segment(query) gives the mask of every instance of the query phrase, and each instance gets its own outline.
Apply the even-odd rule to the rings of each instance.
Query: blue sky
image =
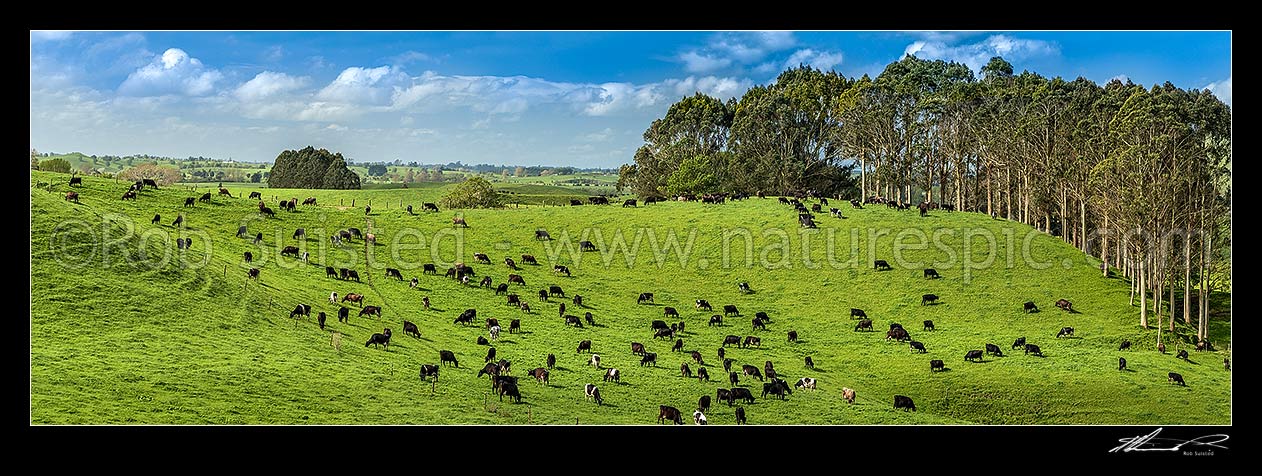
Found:
[[[930,32],[817,32],[597,32],[91,32],[31,31],[31,146],[41,151],[212,157],[252,161],[271,161],[281,150],[312,145],[338,151],[355,162],[384,160],[604,167],[630,162],[644,130],[676,100],[699,91],[725,99],[739,96],[749,87],[770,82],[783,68],[803,63],[853,76],[879,74],[885,65],[907,54],[962,62],[977,71],[993,55],[1005,56],[1016,68],[1071,79],[1081,76],[1102,83],[1120,75],[1145,86],[1168,81],[1182,88],[1209,88],[1225,102],[1231,104],[1231,32]]]

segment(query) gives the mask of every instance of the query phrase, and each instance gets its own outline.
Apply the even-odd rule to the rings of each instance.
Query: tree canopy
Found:
[[[472,208],[496,208],[502,206],[502,198],[487,180],[479,176],[470,176],[467,180],[456,185],[440,199],[439,204],[445,208],[465,209]]]
[[[309,146],[298,151],[285,150],[278,156],[267,180],[269,187],[274,188],[352,189],[360,189],[360,177],[348,168],[345,160],[340,153],[335,154],[325,149],[317,149]]]

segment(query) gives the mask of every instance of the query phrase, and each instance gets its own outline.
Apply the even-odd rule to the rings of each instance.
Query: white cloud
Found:
[[[605,142],[609,140],[614,133],[613,129],[607,127],[602,130],[583,135],[578,138],[581,142]]]
[[[32,43],[44,41],[58,41],[70,38],[74,32],[66,30],[30,30],[30,39]]]
[[[284,57],[285,53],[283,46],[279,45],[275,45],[266,49],[263,55],[263,60],[270,62],[275,62],[279,61]]]
[[[431,56],[421,52],[410,50],[390,58],[391,62],[396,65],[405,65],[411,63],[431,60]]]
[[[235,90],[233,94],[240,100],[244,102],[263,100],[277,95],[291,92],[305,87],[311,80],[307,77],[296,77],[281,73],[269,71],[263,71],[250,80],[244,83]]]
[[[966,65],[975,72],[979,72],[992,56],[1001,56],[1010,62],[1041,56],[1054,56],[1060,53],[1058,44],[1047,41],[1015,38],[1007,35],[999,34],[990,36],[978,43],[950,45],[943,41],[928,40],[916,41],[905,47],[904,55],[914,55],[922,59],[939,59],[961,63]]]
[[[796,51],[784,63],[784,68],[793,68],[803,64],[811,66],[824,71],[832,70],[836,66],[842,63],[843,57],[842,53],[836,52],[817,51],[808,48]]]
[[[398,68],[389,66],[382,66],[375,68],[350,67],[342,71],[337,78],[316,94],[316,98],[326,101],[362,105],[384,106],[390,104],[392,96],[396,90],[406,87],[411,83],[410,78]]]
[[[1210,91],[1224,103],[1230,107],[1232,104],[1232,76],[1229,75],[1229,77],[1221,81],[1211,83],[1203,88]]]
[[[683,61],[685,70],[689,72],[698,73],[705,73],[728,67],[733,61],[728,58],[720,58],[703,54],[696,51],[688,51],[680,54],[679,59]]]
[[[216,82],[222,79],[222,74],[217,70],[205,68],[200,60],[189,56],[185,51],[177,48],[171,48],[156,57],[148,64],[131,73],[118,88],[118,94],[125,96],[157,96],[170,95],[203,96],[213,93]]]

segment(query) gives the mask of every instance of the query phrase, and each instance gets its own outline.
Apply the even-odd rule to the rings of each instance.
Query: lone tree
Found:
[[[63,173],[69,173],[71,170],[71,164],[67,161],[61,158],[53,158],[55,159],[44,160],[39,163],[39,169],[45,171],[49,171]]]
[[[341,153],[334,154],[326,149],[317,149],[310,146],[297,151],[285,150],[278,156],[267,180],[269,188],[356,189],[361,188],[359,176],[349,169]]]
[[[166,186],[174,183],[180,180],[183,174],[176,167],[159,165],[152,163],[144,163],[128,169],[119,173],[118,177],[125,180],[134,181],[145,179],[152,179],[159,185]]]
[[[469,208],[495,208],[501,206],[501,199],[498,193],[486,179],[478,176],[471,176],[470,178],[454,187],[440,199],[440,205],[445,208],[454,208],[458,209]]]

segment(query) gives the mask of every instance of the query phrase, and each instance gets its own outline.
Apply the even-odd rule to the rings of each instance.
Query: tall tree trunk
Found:
[[[862,201],[867,195],[867,183],[866,176],[867,178],[866,170],[867,166],[866,155],[861,148],[859,155],[861,175],[861,194],[859,198]]]
[[[1168,287],[1168,303],[1170,311],[1169,328],[1170,332],[1174,332],[1175,328],[1175,309],[1174,292],[1175,288],[1174,283],[1170,283],[1167,287]]]
[[[1009,220],[1013,220],[1012,199],[1012,195],[1011,190],[1012,186],[1011,171],[1011,167],[1005,167],[1006,177],[1006,194],[1005,217]]]
[[[1183,304],[1182,308],[1183,312],[1183,317],[1186,324],[1192,324],[1190,309],[1191,285],[1191,274],[1190,270],[1191,264],[1191,243],[1190,226],[1187,234],[1184,238],[1184,271]]]
[[[1080,243],[1079,248],[1083,250],[1084,253],[1091,255],[1089,235],[1087,234],[1086,215],[1086,204],[1085,200],[1079,200],[1079,221],[1080,229],[1078,239]]]
[[[1101,250],[1102,272],[1102,276],[1107,278],[1108,276],[1109,263],[1108,258],[1108,235],[1109,231],[1108,218],[1107,212],[1104,216],[1104,226],[1100,228],[1101,232]]]
[[[993,210],[994,199],[992,183],[992,175],[991,168],[988,164],[986,167],[986,192],[987,196],[986,209],[986,214],[993,217],[995,214]]]
[[[1146,278],[1146,259],[1137,259],[1139,269],[1138,273],[1139,283],[1140,308],[1141,310],[1140,323],[1142,328],[1146,329],[1148,328],[1147,319],[1147,300],[1146,302],[1147,293],[1145,292],[1147,283]]]

